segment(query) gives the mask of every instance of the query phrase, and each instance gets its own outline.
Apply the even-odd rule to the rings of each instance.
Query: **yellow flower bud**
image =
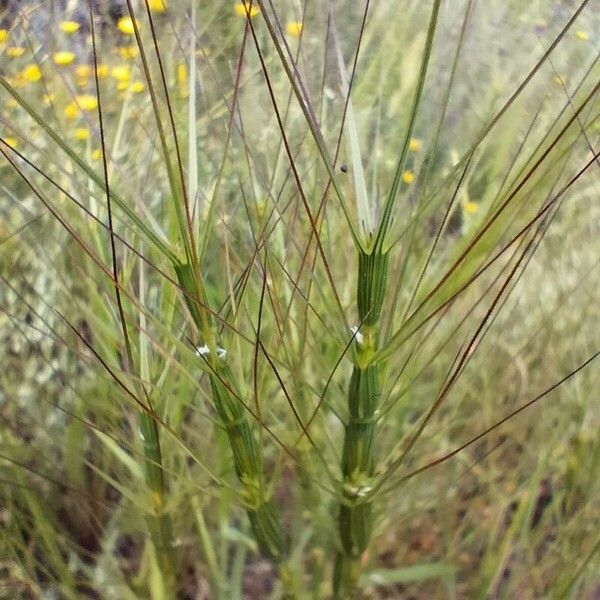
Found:
[[[303,28],[303,23],[298,21],[289,21],[286,26],[286,31],[290,36],[294,37],[298,37],[301,35]]]
[[[239,16],[244,17],[249,16],[250,18],[254,17],[260,13],[260,10],[254,1],[251,6],[250,1],[243,1],[235,4],[234,9],[235,13]]]
[[[55,64],[63,66],[71,64],[75,58],[75,53],[68,51],[59,51],[53,54],[53,60]]]
[[[22,73],[23,79],[30,82],[34,82],[38,81],[42,78],[42,74],[41,70],[37,64],[31,64],[26,66]]]
[[[411,138],[409,142],[409,150],[415,152],[421,150],[422,146],[422,143],[420,139],[416,138]]]
[[[124,34],[129,35],[133,35],[135,32],[135,26],[138,23],[134,23],[130,16],[126,16],[119,19],[117,23],[117,28]]]
[[[404,171],[402,175],[402,179],[404,183],[409,184],[411,184],[414,180],[414,174],[410,171]]]
[[[15,46],[11,46],[6,49],[6,55],[11,58],[17,58],[23,55],[25,51],[23,47]]]
[[[90,132],[89,129],[85,128],[76,128],[74,131],[74,136],[77,140],[84,141],[88,140],[90,136]]]
[[[87,95],[81,95],[76,97],[77,103],[82,110],[87,112],[95,110],[98,106],[97,97],[94,95],[85,94]]]
[[[151,11],[156,13],[161,14],[165,12],[167,8],[166,0],[148,0],[148,4]]]
[[[134,81],[129,87],[129,91],[133,93],[140,93],[144,91],[145,87],[143,82],[141,81]]]
[[[129,81],[131,75],[130,73],[130,69],[128,65],[119,65],[112,68],[110,73],[112,77],[118,81],[125,82]]]
[[[59,25],[60,30],[66,33],[71,34],[77,32],[80,28],[80,24],[75,21],[65,20],[67,21],[62,21]]]

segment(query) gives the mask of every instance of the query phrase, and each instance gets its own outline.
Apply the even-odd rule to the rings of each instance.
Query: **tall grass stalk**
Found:
[[[339,529],[343,552],[338,554],[334,571],[334,592],[337,598],[347,598],[355,595],[360,574],[359,559],[368,547],[373,525],[373,481],[376,465],[376,429],[377,413],[381,400],[384,363],[376,359],[380,341],[380,321],[387,290],[388,266],[390,249],[384,247],[393,208],[397,201],[398,193],[425,83],[441,2],[434,0],[419,75],[408,124],[393,181],[375,237],[374,244],[364,241],[368,250],[358,247],[358,260],[356,300],[360,325],[348,395],[348,421],[345,426],[345,433],[342,457],[342,501],[339,511]]]
[[[240,597],[306,600],[399,597],[582,597],[595,590],[597,495],[600,444],[594,435],[598,417],[590,399],[596,386],[599,261],[596,230],[600,117],[600,59],[594,49],[590,0],[554,12],[552,3],[408,1],[402,7],[380,0],[299,3],[250,0],[225,4],[125,0],[121,13],[101,18],[85,0],[87,19],[35,25],[36,10],[22,10],[0,34],[0,217],[0,359],[0,588],[37,597],[116,598]],[[505,55],[514,17],[525,52]]]
[[[375,428],[381,396],[382,363],[372,362],[379,345],[379,325],[387,283],[389,254],[375,250],[371,255],[359,250],[357,286],[357,304],[360,323],[354,351],[354,364],[348,391],[348,412],[342,456],[342,501],[339,509],[338,526],[343,550],[337,556],[334,577],[334,589],[336,597],[349,598],[355,594],[360,570],[358,561],[363,553],[367,550],[373,526],[373,501],[370,495],[373,485],[376,464],[375,443]]]
[[[160,69],[160,75],[176,150],[177,168],[170,166],[169,151],[165,133],[161,124],[160,111],[134,9],[131,0],[127,0],[128,10],[134,26],[136,38],[144,66],[145,76],[151,91],[153,106],[176,211],[180,234],[184,245],[186,257],[185,262],[174,262],[173,267],[190,313],[200,335],[200,342],[197,352],[200,359],[206,362],[214,406],[229,441],[236,473],[242,487],[242,502],[246,508],[249,520],[261,551],[281,565],[285,558],[285,541],[280,520],[271,498],[271,492],[265,477],[262,455],[249,422],[246,409],[236,389],[231,369],[227,365],[226,350],[221,347],[206,296],[195,235],[177,135],[169,93],[150,8],[146,0],[146,11],[151,27],[153,43]],[[207,237],[210,232],[210,224],[202,233]]]
[[[200,359],[205,360],[210,371],[209,377],[213,400],[222,426],[227,435],[233,456],[236,473],[243,489],[242,498],[257,541],[262,551],[278,562],[284,561],[286,553],[286,545],[281,523],[271,497],[271,492],[265,477],[262,454],[248,419],[247,411],[235,387],[231,370],[227,364],[226,349],[220,347],[216,338],[215,329],[199,289],[195,286],[195,282],[190,266],[179,264],[175,268],[180,285],[185,294],[185,298],[192,317],[201,332],[213,332],[212,336],[203,338],[204,344],[199,352]]]
[[[143,385],[139,383],[136,387],[141,402],[147,409],[140,412],[140,432],[143,442],[145,461],[145,480],[149,493],[149,507],[147,519],[150,536],[153,542],[163,583],[163,588],[168,595],[174,595],[176,587],[176,560],[171,518],[166,507],[169,492],[161,449],[160,435],[153,405],[150,398]],[[98,66],[99,62],[96,41],[96,32],[91,3],[89,9],[89,20],[91,33],[95,86],[98,103],[98,119],[106,196],[108,223],[110,239],[112,272],[115,294],[124,342],[126,358],[125,370],[131,375],[135,367],[133,352],[120,290],[110,188],[102,104]],[[140,359],[145,361],[140,368],[140,381],[149,381],[149,369],[147,363],[147,354],[144,340],[140,338]]]

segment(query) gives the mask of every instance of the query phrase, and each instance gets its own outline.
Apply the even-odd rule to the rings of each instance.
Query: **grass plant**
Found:
[[[127,0],[120,4],[28,2],[0,14],[0,323],[2,371],[0,385],[0,598],[218,598],[348,599],[353,598],[594,598],[597,593],[600,443],[598,439],[598,358],[600,68],[594,3],[427,1],[304,2],[261,0],[221,3]]]

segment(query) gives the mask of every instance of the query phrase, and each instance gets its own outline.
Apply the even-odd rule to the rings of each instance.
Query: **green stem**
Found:
[[[357,304],[361,327],[355,343],[354,364],[348,391],[348,420],[346,424],[341,468],[343,477],[342,496],[339,508],[338,525],[341,547],[334,570],[334,593],[336,598],[351,598],[355,595],[360,573],[359,559],[368,547],[373,525],[373,506],[370,493],[375,471],[375,418],[381,395],[381,364],[372,360],[378,349],[378,327],[387,281],[388,254],[378,251],[368,254],[359,250],[357,293]]]
[[[204,561],[208,570],[211,582],[211,586],[216,600],[220,600],[226,597],[228,589],[228,585],[220,570],[214,545],[210,536],[203,513],[203,509],[200,505],[197,494],[191,497],[192,508],[195,514],[197,527],[203,552]]]
[[[334,568],[334,596],[335,600],[349,600],[355,597],[358,585],[358,581],[360,570],[360,566],[357,560],[349,557],[345,553],[337,552]]]
[[[166,508],[166,499],[168,495],[168,490],[164,475],[158,428],[155,420],[147,413],[142,413],[140,420],[140,427],[144,442],[145,468],[146,483],[150,492],[151,506],[151,512],[146,519],[151,538],[155,548],[157,559],[165,584],[167,591],[172,591],[176,586],[174,549],[173,545],[172,522]]]

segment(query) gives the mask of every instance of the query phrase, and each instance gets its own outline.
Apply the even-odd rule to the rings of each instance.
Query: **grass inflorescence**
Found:
[[[2,337],[0,393],[0,598],[427,598],[592,598],[598,591],[598,438],[598,225],[599,104],[598,17],[591,3],[432,1],[303,2],[260,0],[222,2],[114,1],[0,4],[0,333]]]

